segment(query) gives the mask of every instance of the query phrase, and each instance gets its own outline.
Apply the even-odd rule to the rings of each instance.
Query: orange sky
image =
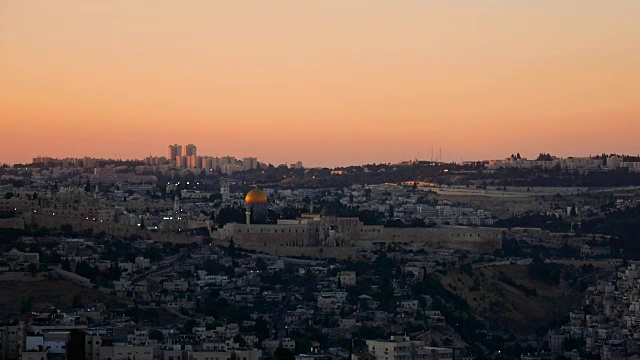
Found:
[[[393,162],[418,156],[429,159],[431,146],[442,147],[444,160],[501,158],[517,151],[530,158],[543,151],[559,155],[586,155],[606,152],[639,154],[640,116],[640,0],[565,0],[452,0],[366,0],[280,1],[206,0],[171,1],[153,0],[1,0],[0,5],[0,162],[23,162],[39,155],[141,158],[149,154],[165,155],[168,143],[196,143],[201,154],[251,156],[273,163],[302,161],[309,166]]]

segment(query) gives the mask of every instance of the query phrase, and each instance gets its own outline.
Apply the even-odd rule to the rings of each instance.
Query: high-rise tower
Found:
[[[187,157],[193,156],[197,156],[197,147],[193,144],[189,144],[185,146],[184,153],[183,155]]]
[[[169,145],[168,148],[168,154],[167,156],[170,161],[175,160],[176,157],[181,155],[182,153],[182,146],[177,144],[173,144],[175,145]]]

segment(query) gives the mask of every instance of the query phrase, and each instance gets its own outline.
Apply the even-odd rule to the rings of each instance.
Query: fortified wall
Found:
[[[34,224],[52,229],[59,229],[63,225],[71,225],[74,231],[80,231],[90,229],[95,233],[104,232],[112,236],[127,237],[132,235],[136,235],[146,239],[162,242],[169,242],[179,244],[187,244],[199,241],[201,238],[185,234],[161,231],[148,231],[135,226],[125,225],[109,222],[100,223],[99,222],[76,218],[71,219],[67,218],[57,217],[41,214],[31,214],[29,217]]]
[[[24,229],[25,227],[25,222],[22,218],[18,217],[13,217],[15,218],[0,219],[0,228]]]
[[[313,228],[304,224],[278,225],[252,224],[251,225],[231,223],[218,230],[214,237],[226,241],[233,240],[235,244],[246,247],[265,246],[278,246],[307,247],[316,246],[314,239]]]
[[[552,248],[559,248],[565,245],[565,243],[569,246],[576,248],[581,246],[594,240],[600,244],[597,246],[607,246],[611,236],[599,234],[582,234],[578,236],[574,233],[556,233],[538,228],[512,228],[507,233],[507,237],[510,239],[514,239],[520,242],[525,242],[531,245],[537,245]]]
[[[468,227],[441,227],[439,228],[385,228],[382,232],[382,241],[391,243],[398,242],[406,242],[416,244],[424,244],[425,248],[433,249],[454,250],[459,250],[472,252],[489,253],[501,248],[502,244],[502,233],[504,229],[498,228]]]
[[[348,247],[308,247],[286,246],[282,246],[270,244],[265,245],[254,243],[244,243],[240,245],[234,239],[234,244],[242,248],[277,256],[292,257],[309,257],[314,259],[331,258],[346,260],[358,260],[362,261],[367,260],[367,252],[361,250],[363,249],[355,244]],[[212,239],[213,246],[229,246],[229,241],[221,239]]]
[[[233,240],[237,246],[268,252],[273,254],[277,252],[284,253],[286,248],[311,249],[324,249],[325,256],[329,256],[330,249],[341,249],[338,251],[355,253],[359,248],[368,248],[373,243],[406,243],[418,248],[433,250],[459,250],[473,252],[491,252],[501,248],[503,228],[464,227],[412,228],[387,228],[380,226],[367,226],[347,221],[348,226],[344,227],[337,226],[334,220],[327,216],[326,220],[312,221],[304,223],[291,223],[275,225],[241,224],[227,224],[216,233],[212,234],[217,241],[223,243]]]

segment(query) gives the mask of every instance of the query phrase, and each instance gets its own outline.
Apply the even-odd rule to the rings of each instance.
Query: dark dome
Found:
[[[320,216],[336,216],[336,211],[332,204],[328,204],[324,206],[323,207],[320,214],[322,215]]]

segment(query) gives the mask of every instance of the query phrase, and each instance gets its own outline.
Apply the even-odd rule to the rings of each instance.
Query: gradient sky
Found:
[[[576,156],[610,152],[638,154],[640,145],[640,0],[455,0],[363,0],[281,1],[205,0],[169,1],[157,0],[0,0],[0,162],[25,162],[36,156],[141,158],[148,155],[165,155],[168,143],[196,143],[200,154],[254,156],[275,164],[300,160],[309,166],[392,162],[416,157],[431,158],[431,147],[442,148],[444,160],[502,158],[516,152],[534,158],[540,151]]]

